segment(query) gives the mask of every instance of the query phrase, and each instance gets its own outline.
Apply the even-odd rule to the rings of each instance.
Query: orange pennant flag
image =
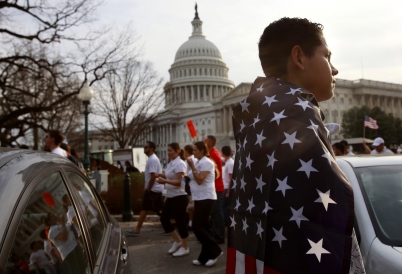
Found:
[[[43,197],[45,201],[48,206],[54,206],[55,204],[55,202],[52,196],[49,192],[44,192],[42,193],[42,197]]]
[[[188,120],[190,121],[186,121],[188,122],[186,123],[190,133],[191,137],[194,138],[197,136],[197,132],[194,125],[192,120]]]

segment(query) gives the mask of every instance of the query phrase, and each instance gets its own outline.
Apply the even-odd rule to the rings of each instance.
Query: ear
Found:
[[[305,65],[304,60],[306,56],[300,46],[297,45],[292,48],[289,59],[290,63],[295,67],[301,70],[303,70],[305,69]]]

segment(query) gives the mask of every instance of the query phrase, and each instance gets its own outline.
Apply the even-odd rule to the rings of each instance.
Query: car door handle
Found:
[[[127,260],[128,255],[127,250],[126,248],[122,248],[121,253],[121,257],[120,257],[124,264],[125,262],[126,264]]]

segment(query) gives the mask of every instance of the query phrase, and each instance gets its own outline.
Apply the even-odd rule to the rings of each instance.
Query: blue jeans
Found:
[[[217,196],[217,199],[212,208],[211,212],[211,216],[209,228],[209,232],[212,238],[218,242],[220,242],[224,243],[225,241],[225,227],[223,214],[221,205],[222,201],[222,196],[223,192],[216,192]]]

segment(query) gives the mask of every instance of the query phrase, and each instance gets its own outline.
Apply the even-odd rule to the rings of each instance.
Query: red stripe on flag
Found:
[[[257,273],[256,259],[247,255],[245,255],[245,273]]]
[[[236,250],[232,248],[228,247],[227,250],[227,260],[226,273],[229,274],[233,274],[235,273],[236,259]]]

